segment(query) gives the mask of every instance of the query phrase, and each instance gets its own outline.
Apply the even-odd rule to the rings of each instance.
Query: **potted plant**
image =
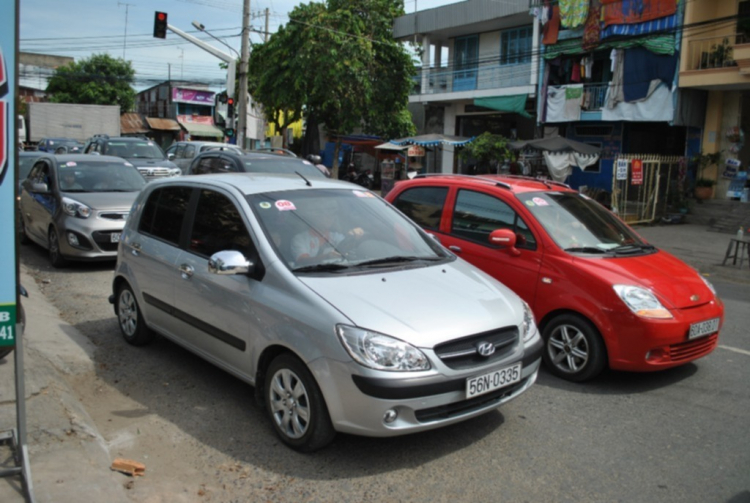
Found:
[[[729,44],[728,38],[724,38],[721,44],[713,44],[710,58],[714,68],[719,68],[725,66],[731,66],[735,63],[732,58],[732,53],[733,49]]]
[[[705,168],[712,165],[718,165],[721,161],[721,151],[713,153],[705,154],[702,153],[695,156],[693,160],[698,166],[698,175],[695,182],[694,196],[698,200],[703,200],[711,198],[713,191],[713,186],[717,183],[714,179],[705,177],[703,174]]]

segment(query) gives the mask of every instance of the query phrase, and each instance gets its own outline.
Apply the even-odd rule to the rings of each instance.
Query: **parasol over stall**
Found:
[[[547,138],[531,140],[524,140],[512,142],[507,146],[513,150],[525,151],[534,150],[541,151],[550,174],[553,180],[563,182],[572,172],[572,167],[577,166],[582,169],[594,164],[599,160],[601,149],[585,143],[557,136]]]

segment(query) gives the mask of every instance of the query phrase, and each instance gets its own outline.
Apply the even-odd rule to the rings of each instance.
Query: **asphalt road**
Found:
[[[152,502],[233,501],[353,501],[426,502],[460,501],[649,502],[750,502],[750,343],[746,327],[750,326],[750,285],[716,283],[726,306],[726,321],[717,351],[703,359],[677,369],[651,374],[608,372],[589,384],[570,384],[543,372],[537,383],[524,395],[499,410],[461,424],[426,433],[389,439],[371,439],[340,434],[328,448],[312,455],[301,455],[281,445],[262,411],[252,401],[252,388],[162,338],[146,348],[132,348],[121,339],[112,308],[108,303],[113,264],[78,264],[60,271],[51,268],[41,247],[22,247],[21,261],[65,318],[97,345],[95,374],[79,377],[72,384],[110,447],[111,454],[139,460],[148,466],[148,476],[136,480],[127,494],[135,501]]]

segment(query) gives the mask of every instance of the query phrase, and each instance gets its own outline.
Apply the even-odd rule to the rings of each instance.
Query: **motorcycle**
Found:
[[[346,180],[352,183],[355,183],[363,187],[368,189],[372,189],[374,182],[374,176],[371,171],[368,169],[358,172],[351,166],[347,174]]]
[[[21,327],[20,329],[23,334],[25,327],[25,312],[23,308],[22,304],[19,303],[18,308],[18,322]],[[4,358],[13,351],[14,347],[2,347],[0,350],[0,360]],[[22,296],[28,297],[28,293],[23,286],[19,285],[19,291]]]

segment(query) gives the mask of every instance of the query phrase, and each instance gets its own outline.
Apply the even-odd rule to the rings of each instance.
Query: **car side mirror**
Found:
[[[217,252],[211,256],[208,263],[208,269],[210,273],[221,275],[242,275],[251,274],[254,270],[255,266],[253,262],[248,260],[240,251],[231,250]]]
[[[45,183],[33,183],[31,186],[31,191],[36,193],[40,193],[44,194],[49,193],[49,188],[47,184]]]
[[[171,153],[167,154],[167,159],[171,161],[171,159],[172,161],[175,157],[174,153]]]
[[[511,229],[498,229],[491,232],[489,237],[489,241],[491,244],[506,247],[512,255],[516,256],[520,255],[520,251],[516,248],[517,238],[516,234]]]
[[[435,234],[431,233],[428,232],[427,234],[433,239],[440,244],[442,244],[439,236]]]

